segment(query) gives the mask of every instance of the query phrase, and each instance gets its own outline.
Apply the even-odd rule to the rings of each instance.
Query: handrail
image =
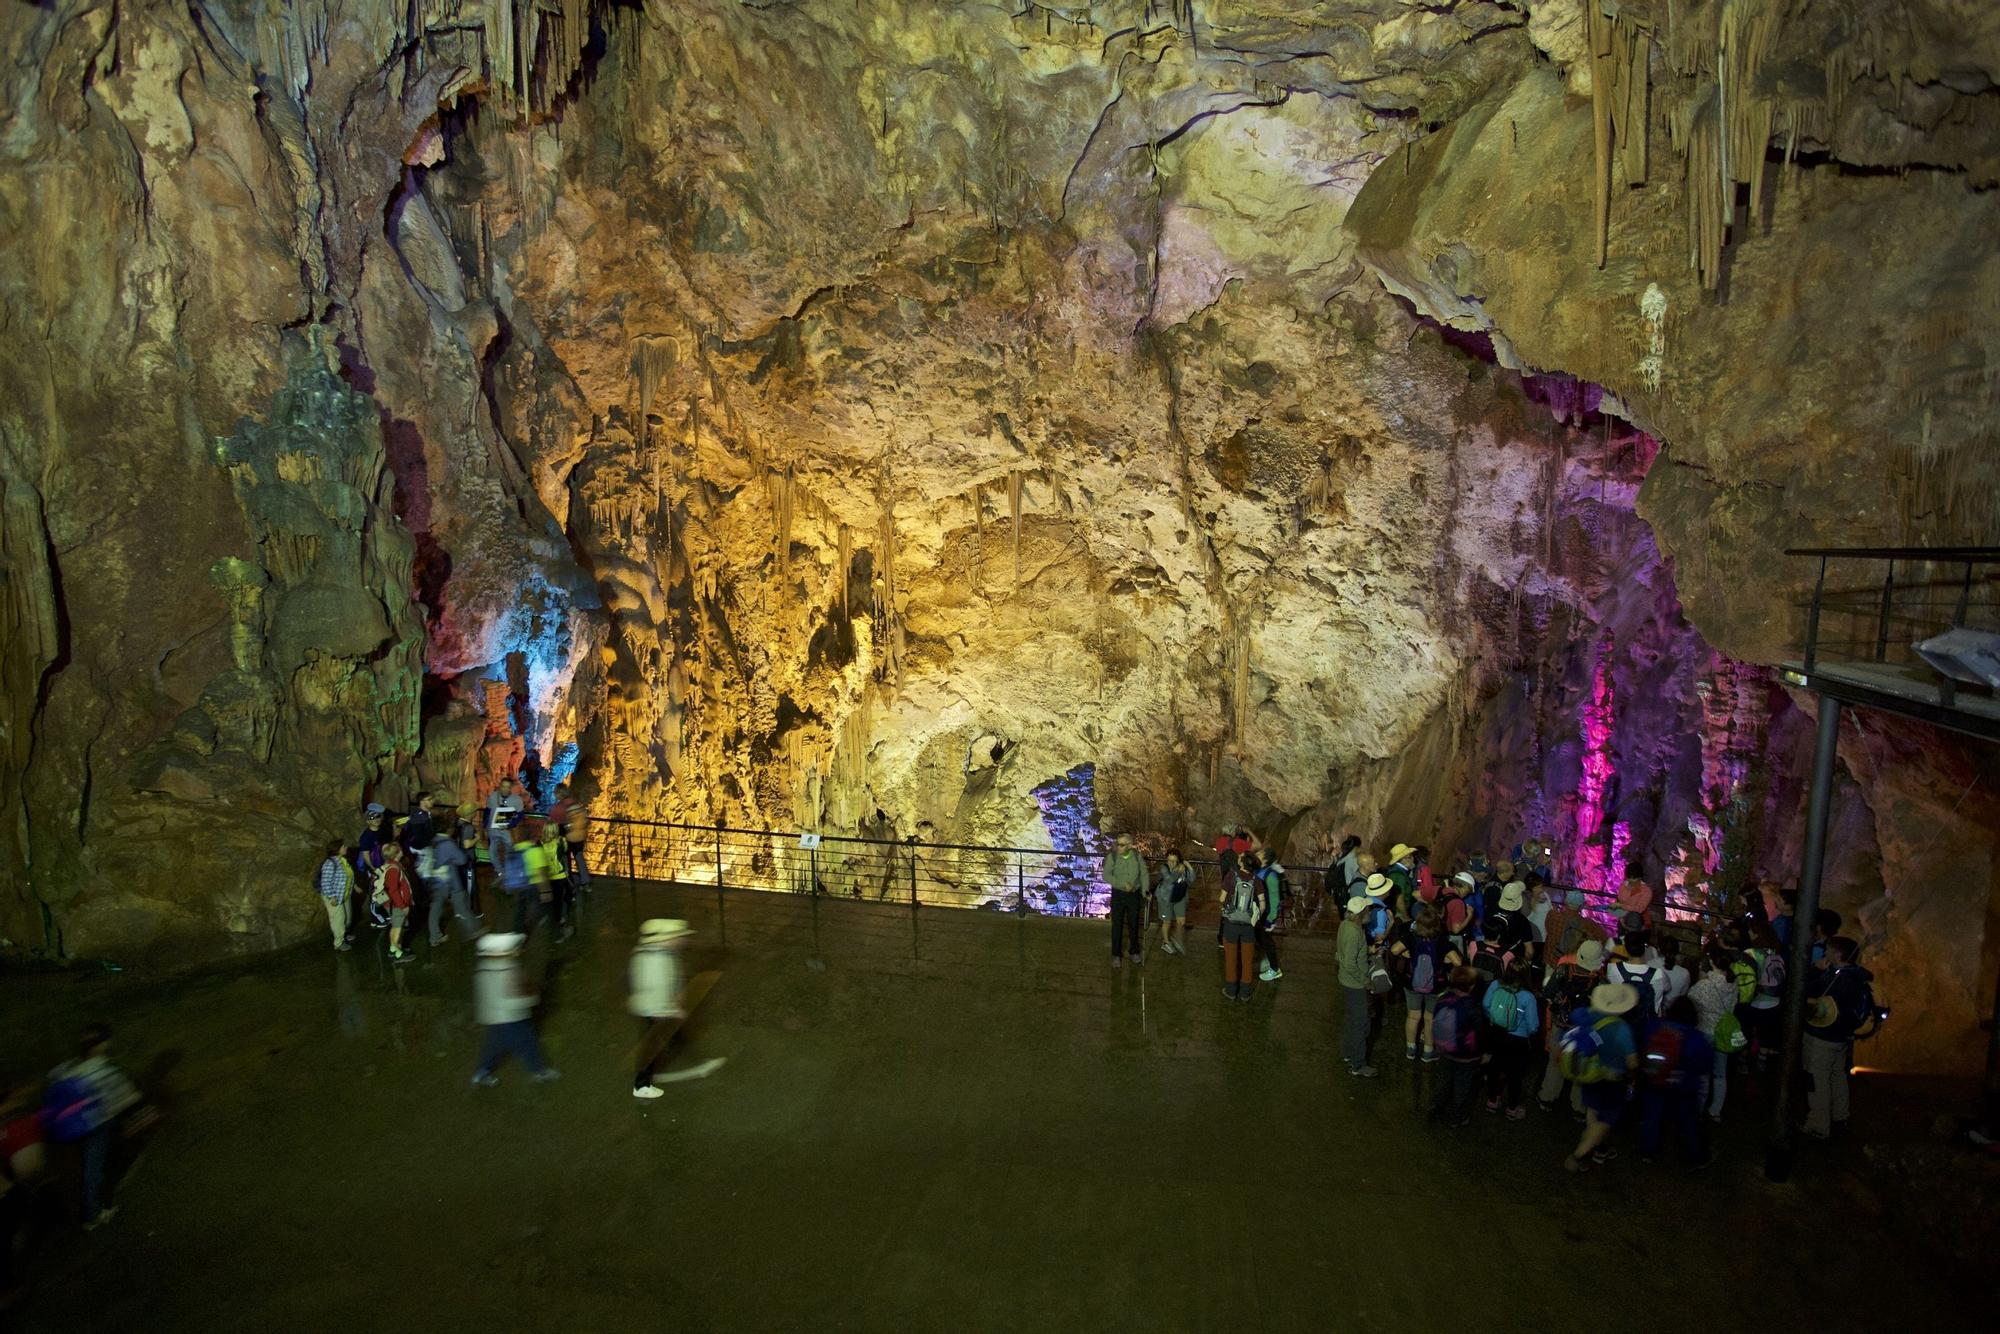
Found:
[[[822,848],[829,845],[877,849],[892,853],[954,852],[1041,858],[1050,860],[1073,859],[1099,860],[1106,853],[1085,848],[1022,848],[1009,846],[927,842],[914,838],[891,840],[839,834],[817,834]],[[816,831],[760,829],[637,818],[613,815],[592,818],[593,826],[671,831],[719,842],[721,837],[781,841],[796,846],[801,835]],[[1656,900],[1661,908],[1708,921],[1727,917],[1684,900],[1675,901],[1661,891]],[[1322,883],[1329,867],[1315,864],[1282,865],[1286,874]],[[1617,892],[1609,889],[1590,890],[1574,886],[1547,884],[1552,896],[1578,890],[1592,900],[1611,901]],[[1198,873],[1219,870],[1219,861],[1212,857],[1183,857],[1186,866]],[[1321,892],[1318,884],[1311,885],[1312,892]]]
[[[1970,560],[1976,563],[2000,562],[2000,547],[1822,547],[1786,548],[1783,555],[1822,558],[1838,558],[1906,560],[1926,560],[1947,563],[1956,563]]]

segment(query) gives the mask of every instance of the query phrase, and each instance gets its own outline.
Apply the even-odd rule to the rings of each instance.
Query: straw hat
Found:
[[[489,933],[479,937],[477,944],[477,953],[485,956],[509,954],[517,951],[525,941],[525,935],[514,933]]]
[[[640,943],[645,944],[657,944],[666,943],[686,937],[692,934],[687,922],[679,919],[649,919],[640,925]]]
[[[1839,1017],[1839,1006],[1831,995],[1822,995],[1812,999],[1809,1004],[1806,1020],[1807,1027],[1824,1028],[1833,1025]]]
[[[1369,901],[1365,896],[1355,895],[1349,898],[1346,905],[1346,912],[1350,915],[1359,914],[1367,909]]]
[[[1518,911],[1523,907],[1525,899],[1525,884],[1519,880],[1509,882],[1504,886],[1499,899],[1499,909],[1506,911]]]
[[[1386,876],[1378,872],[1370,875],[1366,882],[1367,894],[1372,897],[1379,897],[1388,894],[1392,888],[1392,884]]]
[[[1604,1014],[1615,1015],[1626,1014],[1635,1008],[1638,1002],[1638,993],[1633,986],[1623,983],[1608,983],[1597,986],[1592,992],[1590,1008]]]
[[[1391,850],[1391,862],[1401,861],[1415,851],[1414,846],[1403,843],[1396,843]]]
[[[1603,946],[1600,941],[1593,939],[1586,939],[1579,947],[1576,954],[1576,960],[1579,967],[1588,972],[1594,972],[1603,965]]]

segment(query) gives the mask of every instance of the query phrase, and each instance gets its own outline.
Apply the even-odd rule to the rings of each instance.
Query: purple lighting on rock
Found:
[[[1029,892],[1032,909],[1060,915],[1095,915],[1108,911],[1109,888],[1098,875],[1108,843],[1099,826],[1094,784],[1094,764],[1083,763],[1035,788],[1033,793],[1054,852],[1053,864]]]

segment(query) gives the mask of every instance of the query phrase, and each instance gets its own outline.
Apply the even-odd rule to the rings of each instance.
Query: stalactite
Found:
[[[1022,514],[1022,473],[1018,470],[1011,470],[1008,475],[1007,485],[1009,510],[1012,527],[1012,591],[1018,592],[1021,576]]]
[[[789,464],[782,472],[775,472],[770,475],[775,523],[775,563],[777,575],[780,581],[788,580],[790,572],[790,550],[794,515],[795,471]]]
[[[836,564],[835,575],[839,592],[842,614],[851,618],[850,588],[853,553],[853,536],[851,528],[843,522],[838,526]]]
[[[632,340],[632,371],[637,382],[639,404],[637,429],[634,433],[642,451],[646,443],[650,415],[660,387],[678,360],[679,344],[671,335],[641,334]]]
[[[985,541],[983,483],[974,481],[971,492],[971,503],[974,521],[975,550],[972,566],[972,581],[975,591],[982,590],[984,585]]]
[[[1249,689],[1251,662],[1251,641],[1248,631],[1238,631],[1233,648],[1234,668],[1232,699],[1234,734],[1240,746],[1247,731],[1250,715]]]

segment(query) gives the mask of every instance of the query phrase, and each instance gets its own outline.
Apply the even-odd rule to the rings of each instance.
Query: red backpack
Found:
[[[1659,1088],[1677,1087],[1684,1082],[1685,1030],[1678,1024],[1663,1023],[1656,1025],[1646,1044],[1641,1061],[1642,1076],[1648,1085]]]
[[[1477,1006],[1470,995],[1454,991],[1441,996],[1436,1002],[1432,1023],[1432,1033],[1435,1050],[1447,1059],[1469,1060],[1475,1058],[1478,1052],[1479,1015]]]

